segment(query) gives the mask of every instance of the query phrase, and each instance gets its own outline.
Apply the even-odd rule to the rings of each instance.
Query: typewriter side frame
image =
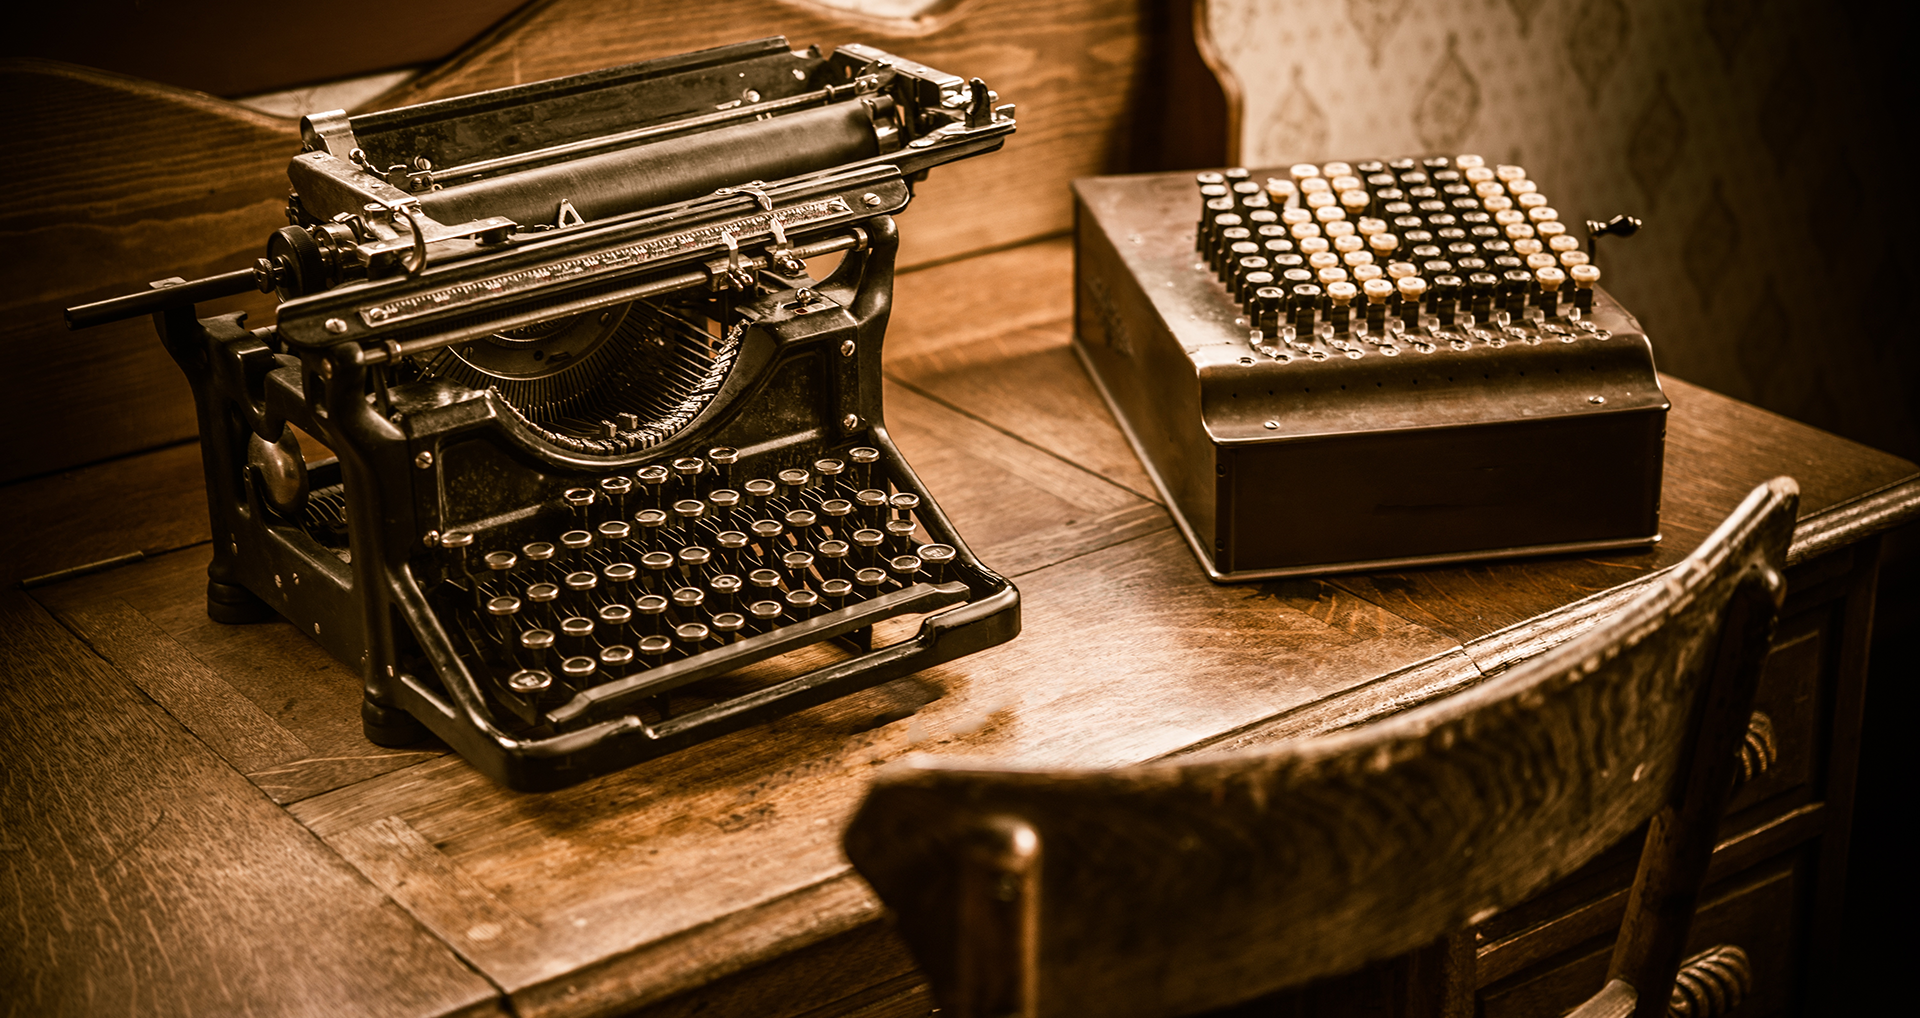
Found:
[[[814,289],[844,308],[844,320],[777,313],[799,290],[777,290],[758,301],[779,365],[811,357],[833,366],[834,408],[809,435],[833,445],[867,444],[879,449],[895,484],[921,497],[918,516],[931,537],[956,548],[955,570],[969,588],[970,600],[924,618],[915,637],[789,678],[773,686],[650,726],[630,714],[543,738],[516,737],[495,724],[480,688],[423,590],[433,569],[418,541],[440,496],[442,443],[517,427],[486,392],[443,408],[393,394],[401,422],[382,415],[372,402],[366,348],[355,342],[279,355],[237,315],[197,320],[189,307],[155,317],[163,339],[193,387],[200,420],[216,556],[209,567],[208,611],[218,622],[250,622],[282,614],[364,675],[363,723],[369,739],[383,745],[410,745],[429,729],[497,782],[523,791],[557,788],[854,692],[1011,639],[1020,629],[1018,591],[972,554],[892,443],[884,423],[879,372],[898,236],[889,216],[862,223],[865,244]],[[322,437],[340,458],[309,467],[323,481],[337,473],[348,490],[350,564],[341,561],[268,506],[260,461],[248,462],[251,444],[281,447],[288,423]],[[553,470],[612,469],[698,451],[728,441],[727,421],[712,430],[687,429],[661,446],[595,463],[577,456],[547,456]],[[407,661],[423,654],[442,690],[429,689]],[[743,451],[769,455],[796,440]],[[521,434],[514,444],[524,452],[538,443]]]

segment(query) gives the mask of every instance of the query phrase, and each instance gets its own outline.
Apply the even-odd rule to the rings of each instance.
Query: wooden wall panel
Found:
[[[0,115],[10,158],[0,161],[0,275],[9,281],[0,301],[0,355],[9,366],[0,407],[0,483],[190,438],[195,433],[186,388],[143,322],[69,334],[58,316],[63,306],[134,290],[167,275],[194,277],[242,267],[261,253],[270,230],[282,224],[286,161],[297,149],[296,125],[209,96],[47,61],[0,61],[0,86],[10,98]],[[555,0],[526,9],[443,65],[375,103],[384,107],[562,75],[764,35],[785,34],[797,45],[863,41],[956,73],[981,76],[1018,109],[1021,128],[1002,153],[937,170],[903,220],[903,264],[924,264],[1066,231],[1072,218],[1066,185],[1072,177],[1118,169],[1128,146],[1127,110],[1147,92],[1141,69],[1139,0],[1078,0],[1046,6],[1011,0],[959,0],[919,19],[879,19],[788,0],[717,0],[697,8],[623,0]],[[251,296],[232,302],[251,311],[255,326],[270,322],[270,300]]]

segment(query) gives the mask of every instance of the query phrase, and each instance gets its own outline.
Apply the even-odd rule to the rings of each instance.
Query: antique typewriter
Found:
[[[931,166],[998,149],[1016,125],[988,86],[859,45],[797,51],[774,38],[350,118],[339,111],[305,117],[287,219],[255,267],[68,311],[75,328],[149,312],[195,392],[214,537],[207,607],[215,620],[237,623],[282,616],[365,674],[364,730],[379,745],[408,745],[430,730],[495,780],[519,789],[554,788],[837,697],[1011,639],[1020,628],[1016,589],[973,557],[889,438],[883,419],[880,360],[898,238],[893,220]],[[273,328],[247,329],[240,315],[196,319],[193,304],[257,286],[282,298]],[[320,440],[335,455],[308,463],[294,428]],[[841,260],[815,280],[808,261]]]
[[[1587,223],[1585,246],[1521,168],[1464,156],[1223,171],[1077,180],[1076,348],[1211,578],[1220,582],[1648,545],[1657,541],[1666,402],[1639,324],[1598,287],[1591,240],[1637,229],[1632,218]]]

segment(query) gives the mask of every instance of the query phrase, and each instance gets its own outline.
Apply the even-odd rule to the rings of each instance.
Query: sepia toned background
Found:
[[[1218,50],[1244,89],[1242,160],[1250,165],[1467,151],[1524,166],[1567,220],[1638,216],[1646,227],[1632,240],[1601,240],[1602,282],[1639,316],[1653,340],[1661,370],[1909,458],[1920,457],[1920,355],[1904,314],[1915,259],[1891,154],[1909,121],[1893,48],[1907,24],[1883,4],[1769,0],[1211,0],[1210,21]]]

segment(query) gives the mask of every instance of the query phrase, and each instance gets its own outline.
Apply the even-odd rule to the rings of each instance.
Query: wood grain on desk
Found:
[[[150,752],[121,737],[102,748],[94,721],[66,728],[58,769],[84,769],[90,753],[105,752],[124,795],[155,804],[203,801],[247,819],[254,841],[305,844],[291,873],[320,872],[333,891],[288,887],[216,825],[183,830],[179,841],[248,871],[229,884],[156,869],[162,897],[193,904],[180,923],[297,901],[299,916],[255,935],[279,945],[315,945],[305,979],[324,980],[334,935],[303,934],[301,922],[354,931],[404,958],[440,951],[405,999],[415,1013],[445,1012],[503,993],[520,1014],[609,1013],[925,1014],[925,998],[872,897],[840,857],[839,832],[874,769],[909,752],[988,755],[1037,763],[1117,764],[1355,724],[1473,682],[1603,612],[1617,588],[1680,557],[1760,478],[1795,473],[1810,515],[1915,477],[1915,466],[1672,379],[1663,544],[1647,552],[1224,587],[1206,581],[1069,349],[1069,254],[1065,242],[1048,241],[905,274],[887,353],[889,424],[903,451],[982,559],[1013,574],[1025,595],[1025,633],[1012,643],[560,792],[532,796],[499,789],[435,743],[397,752],[370,747],[359,734],[359,679],[283,622],[224,628],[204,616],[205,522],[197,457],[172,450],[10,489],[0,529],[42,572],[99,558],[107,547],[72,538],[51,553],[34,534],[92,534],[140,547],[189,545],[122,567],[15,594],[7,623],[58,638],[29,670],[59,696],[138,704],[175,733]],[[979,293],[1017,294],[998,329]],[[9,713],[15,725],[55,709],[30,695]],[[54,908],[62,891],[31,885],[28,913]],[[945,296],[980,311],[957,320],[932,308]],[[277,988],[243,985],[265,1011],[278,1008]],[[157,980],[177,978],[130,970],[117,993]],[[51,817],[48,838],[95,821]],[[78,903],[87,919],[110,922],[109,906]],[[126,475],[143,478],[139,499],[115,486]]]

